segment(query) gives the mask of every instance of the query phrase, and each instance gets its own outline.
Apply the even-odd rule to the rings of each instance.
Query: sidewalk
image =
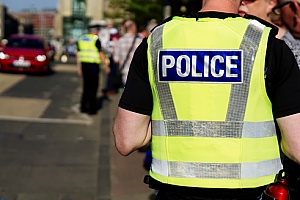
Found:
[[[143,167],[143,160],[146,153],[138,152],[134,152],[128,156],[124,157],[119,154],[115,148],[112,134],[111,129],[117,106],[121,94],[119,94],[109,96],[111,100],[110,102],[105,102],[103,107],[100,111],[101,123],[101,132],[102,139],[105,133],[110,133],[110,152],[109,150],[110,158],[110,168],[111,196],[111,200],[148,200],[153,192],[153,190],[149,189],[147,185],[143,183],[144,176],[148,173]],[[105,125],[106,123],[110,125],[107,128]],[[106,143],[101,143],[103,147]],[[104,129],[110,129],[109,131]]]

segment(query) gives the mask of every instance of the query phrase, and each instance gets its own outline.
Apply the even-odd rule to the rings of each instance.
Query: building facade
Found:
[[[39,11],[35,10],[29,10],[27,11],[15,13],[21,23],[21,25],[19,28],[19,33],[33,34],[41,36],[47,40],[51,40],[53,36],[54,28],[54,19],[56,12],[56,10],[43,10]]]
[[[19,31],[19,26],[20,22],[18,18],[13,13],[9,12],[9,11],[6,6],[0,3],[0,40],[5,39],[6,39],[12,34],[18,33]]]
[[[45,10],[28,9],[21,12],[10,14],[6,7],[0,3],[0,34],[1,38],[7,38],[11,33],[22,33],[35,34],[43,37],[48,40],[55,39],[61,39],[65,41],[76,40],[81,35],[86,32],[89,22],[93,20],[103,20],[104,16],[104,8],[110,0],[58,0],[57,10],[53,9]]]
[[[103,20],[104,16],[104,9],[106,0],[59,0],[58,6],[58,10],[54,20],[54,27],[53,38],[60,38],[64,40],[64,41],[77,40],[79,36],[86,32],[89,22],[93,20]]]

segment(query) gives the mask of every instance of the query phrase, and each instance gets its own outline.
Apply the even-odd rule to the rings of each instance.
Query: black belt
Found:
[[[236,199],[245,199],[250,196],[255,197],[256,197],[260,196],[266,187],[267,186],[263,186],[256,188],[247,188],[235,189],[213,188],[205,188],[189,187],[181,186],[166,184],[160,182],[154,179],[151,176],[147,175],[144,178],[144,183],[148,184],[150,188],[166,192],[178,193],[186,195],[202,197],[209,199],[209,198],[214,199],[224,199],[228,198],[229,199],[233,199],[237,197]]]

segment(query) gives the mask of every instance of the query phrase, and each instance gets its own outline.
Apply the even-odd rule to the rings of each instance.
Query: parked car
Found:
[[[8,42],[0,53],[0,71],[13,72],[28,72],[32,73],[37,72],[50,72],[50,65],[49,48],[47,44],[43,38],[38,36],[33,35],[19,34],[13,34],[8,40]]]

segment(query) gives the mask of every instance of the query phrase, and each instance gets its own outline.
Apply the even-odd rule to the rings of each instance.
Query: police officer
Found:
[[[97,100],[97,94],[99,82],[99,67],[101,63],[108,73],[109,69],[108,65],[106,62],[106,55],[102,52],[101,43],[98,36],[100,25],[95,24],[91,24],[88,28],[89,32],[83,35],[79,38],[77,46],[78,46],[77,60],[78,70],[78,74],[83,77],[83,90],[80,105],[80,111],[83,113],[96,114],[98,109]]]
[[[300,164],[300,139],[299,135],[300,125],[300,72],[293,54],[284,42],[275,38],[278,30],[268,23],[256,18],[242,18],[237,14],[241,0],[205,0],[201,10],[193,16],[173,16],[155,28],[149,37],[143,41],[136,51],[131,64],[125,89],[120,100],[113,127],[116,149],[125,156],[145,145],[151,140],[153,157],[150,173],[149,186],[159,190],[156,199],[202,200],[207,199],[253,200],[258,199],[267,185],[274,181],[275,176],[282,167],[274,122],[275,117],[282,132],[282,149],[288,157]]]

